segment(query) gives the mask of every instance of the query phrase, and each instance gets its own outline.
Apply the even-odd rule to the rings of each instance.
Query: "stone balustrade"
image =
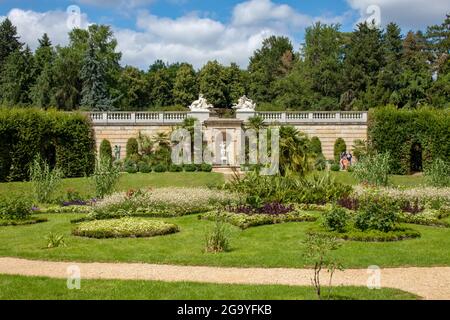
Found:
[[[368,113],[353,111],[349,112],[333,111],[309,112],[250,112],[240,113],[238,110],[236,118],[245,121],[252,116],[259,115],[268,123],[295,124],[310,123],[329,124],[343,124],[347,123],[360,124],[366,124],[368,119]],[[89,115],[94,125],[145,125],[180,124],[186,117],[197,117],[203,121],[208,118],[208,112],[204,114],[188,112],[91,112]]]

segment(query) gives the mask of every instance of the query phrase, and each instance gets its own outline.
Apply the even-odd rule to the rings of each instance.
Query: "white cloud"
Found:
[[[368,7],[374,5],[378,6],[380,9],[382,26],[390,22],[395,22],[403,28],[407,30],[412,29],[424,29],[427,25],[437,24],[444,20],[445,13],[450,12],[450,2],[447,0],[432,0],[428,1],[420,0],[347,0],[352,9],[357,10],[361,16],[361,20],[365,20],[371,14],[366,12]]]
[[[158,17],[146,11],[138,12],[136,20],[136,29],[132,28],[126,29],[113,27],[118,43],[118,48],[123,54],[122,63],[137,66],[145,69],[158,58],[169,62],[186,61],[199,68],[209,60],[215,59],[224,64],[235,62],[244,67],[248,64],[248,59],[256,49],[260,47],[263,40],[271,35],[288,35],[291,39],[314,21],[321,20],[328,23],[333,22],[341,22],[344,17],[310,17],[298,11],[287,5],[273,3],[269,0],[250,0],[238,4],[233,10],[231,20],[227,23],[221,22],[211,18],[206,18],[193,13],[177,18]],[[43,13],[15,9],[9,12],[8,16],[18,28],[22,40],[35,49],[37,45],[37,40],[46,31],[54,44],[66,44],[68,40],[67,34],[69,30],[66,25],[67,14],[62,11],[51,11]],[[106,4],[119,3],[121,0],[78,0],[87,3]],[[88,25],[88,20],[86,15],[82,15],[83,25]],[[137,0],[133,3],[142,3],[149,0]],[[299,44],[294,42],[295,47]]]
[[[82,4],[99,6],[108,7],[122,7],[120,8],[127,7],[132,8],[150,4],[155,0],[77,0],[77,3]]]
[[[68,33],[70,30],[67,23],[69,16],[66,12],[60,11],[50,11],[41,13],[28,10],[12,9],[7,15],[7,16],[17,28],[18,33],[21,38],[21,42],[28,44],[34,50],[38,45],[38,39],[40,39],[44,33],[48,34],[53,44],[59,44],[64,45],[68,43]],[[85,28],[88,24],[86,15],[82,14],[81,16],[81,26]]]

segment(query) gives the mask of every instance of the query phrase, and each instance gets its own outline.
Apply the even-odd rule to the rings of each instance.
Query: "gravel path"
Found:
[[[87,263],[36,261],[13,258],[0,258],[0,274],[32,276],[40,276],[56,278],[67,278],[67,268],[74,265],[79,267],[81,272],[81,279],[110,279],[133,280],[184,281],[212,283],[247,284],[307,285],[311,285],[312,270],[306,269],[272,268],[234,268],[162,265],[131,263]],[[413,293],[427,299],[441,299],[450,300],[450,267],[443,267],[421,268],[412,267],[410,268],[387,268],[381,270],[381,287],[387,287],[396,288]],[[343,285],[366,286],[370,275],[366,269],[349,269],[335,274],[333,285]],[[329,278],[324,274],[324,283]]]

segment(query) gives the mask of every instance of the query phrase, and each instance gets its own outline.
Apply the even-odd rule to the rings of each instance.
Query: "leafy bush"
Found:
[[[353,166],[353,170],[352,175],[361,183],[363,183],[378,186],[384,186],[388,185],[390,168],[391,156],[387,153],[383,154],[369,155],[365,157],[360,161]]]
[[[167,166],[163,164],[159,164],[157,165],[153,168],[154,172],[161,173],[167,172]]]
[[[36,157],[33,162],[30,168],[30,175],[33,188],[33,192],[36,200],[39,203],[48,203],[52,201],[52,196],[59,186],[60,186],[62,178],[62,172],[56,168],[51,170],[48,164],[44,161],[42,161],[40,157]]]
[[[45,238],[47,241],[47,248],[49,248],[66,247],[66,243],[65,240],[64,235],[50,232]]]
[[[3,197],[0,200],[0,220],[26,220],[30,218],[32,213],[32,203],[25,197]]]
[[[133,138],[129,138],[126,145],[126,156],[127,158],[131,158],[139,154],[139,146],[137,140],[138,139]]]
[[[113,161],[112,149],[110,141],[103,139],[100,145],[100,150],[99,154],[100,158],[106,158],[110,159],[111,164]]]
[[[2,150],[9,150],[0,154],[0,181],[21,181],[29,179],[29,169],[36,156],[40,155],[44,161],[61,169],[65,177],[78,177],[91,174],[94,168],[95,160],[95,143],[94,136],[90,121],[86,115],[74,112],[68,113],[51,110],[47,111],[31,108],[22,109],[16,108],[1,108],[0,113],[0,134],[2,138],[0,144]]]
[[[349,224],[351,217],[347,210],[341,207],[333,206],[333,208],[325,213],[323,217],[323,225],[327,230],[331,231],[344,232]]]
[[[93,184],[95,189],[96,195],[99,198],[103,198],[107,195],[111,194],[114,190],[115,186],[119,180],[120,174],[118,168],[112,165],[109,158],[102,158],[97,160],[95,168],[94,173],[91,178]]]
[[[211,210],[216,206],[223,206],[230,205],[239,201],[239,197],[235,194],[219,190],[213,190],[205,188],[160,188],[152,190],[140,190],[128,193],[122,192],[114,194],[95,204],[94,211],[89,218],[98,219],[107,219],[129,215],[136,216],[150,216],[167,217],[180,216],[190,214],[207,212]]]
[[[330,166],[330,170],[335,172],[339,172],[340,170],[341,169],[339,164],[334,163]]]
[[[152,172],[152,170],[151,166],[147,163],[143,161],[142,161],[138,163],[138,168],[139,172],[144,173],[148,173]]]
[[[73,229],[72,234],[77,236],[102,239],[105,238],[123,238],[150,237],[175,233],[179,231],[178,226],[160,221],[135,218],[124,218],[120,219],[116,219],[83,222]]]
[[[185,164],[183,167],[186,172],[193,172],[197,171],[197,167],[193,164]]]
[[[172,172],[181,172],[183,171],[183,167],[179,165],[172,164],[171,166],[170,164],[169,171]]]
[[[317,137],[315,136],[311,138],[310,145],[311,152],[315,154],[316,156],[323,155],[322,149],[322,145],[320,139]]]
[[[425,172],[424,172],[427,182],[431,185],[435,187],[450,187],[450,162],[437,158],[429,166],[425,168]]]
[[[317,218],[307,213],[300,211],[295,211],[284,214],[273,215],[269,214],[257,214],[235,213],[225,211],[219,213],[213,212],[205,213],[198,218],[207,220],[214,221],[218,218],[223,220],[242,229],[246,229],[252,227],[264,225],[277,224],[291,222],[312,222],[317,220]]]
[[[450,126],[450,109],[425,108],[413,109],[399,109],[393,106],[381,108],[376,108],[370,111],[369,118],[369,127],[368,131],[369,139],[369,143],[374,150],[379,153],[383,153],[390,152],[392,159],[392,173],[397,174],[406,174],[411,172],[411,166],[412,146],[419,144],[421,147],[423,164],[425,168],[433,161],[438,158],[445,159],[450,159],[450,132],[448,129]]]
[[[228,251],[230,247],[229,242],[229,231],[226,225],[221,219],[217,218],[215,222],[214,226],[211,231],[206,234],[205,241],[205,251],[208,252],[215,253],[224,252]]]
[[[345,142],[342,138],[338,138],[335,142],[334,147],[334,158],[335,162],[339,163],[341,159],[341,155],[342,153],[347,151],[347,146]]]
[[[355,218],[355,227],[362,231],[371,230],[378,230],[384,232],[392,231],[396,228],[399,221],[399,208],[394,201],[386,197],[384,197],[378,194],[368,194],[366,197],[360,200],[360,206]]]
[[[135,161],[131,159],[126,159],[123,166],[123,170],[128,173],[133,174],[137,173],[139,171],[138,168],[138,167]]]
[[[205,164],[202,164],[200,168],[202,172],[211,172],[213,168],[212,165],[204,163]]]

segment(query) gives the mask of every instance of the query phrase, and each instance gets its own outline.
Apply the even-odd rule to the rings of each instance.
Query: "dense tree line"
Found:
[[[199,71],[187,63],[168,64],[160,60],[154,62],[146,72],[131,66],[120,67],[121,53],[117,51],[117,42],[109,26],[91,25],[87,30],[75,29],[69,33],[69,43],[66,47],[54,46],[47,35],[43,35],[35,52],[19,41],[16,28],[7,18],[0,25],[0,103],[5,106],[36,106],[44,108],[54,107],[61,110],[146,110],[174,106],[186,107],[202,93],[216,107],[229,108],[245,93],[257,102],[260,108],[302,110],[362,110],[389,104],[403,108],[429,104],[441,108],[450,106],[450,15],[447,15],[443,23],[428,27],[426,32],[410,31],[404,35],[396,23],[391,23],[383,30],[366,23],[360,23],[353,32],[345,33],[340,30],[340,25],[329,25],[317,23],[306,29],[305,41],[297,52],[287,37],[272,36],[264,40],[262,47],[253,53],[247,70],[243,70],[235,63],[225,66],[216,61],[209,61]]]

